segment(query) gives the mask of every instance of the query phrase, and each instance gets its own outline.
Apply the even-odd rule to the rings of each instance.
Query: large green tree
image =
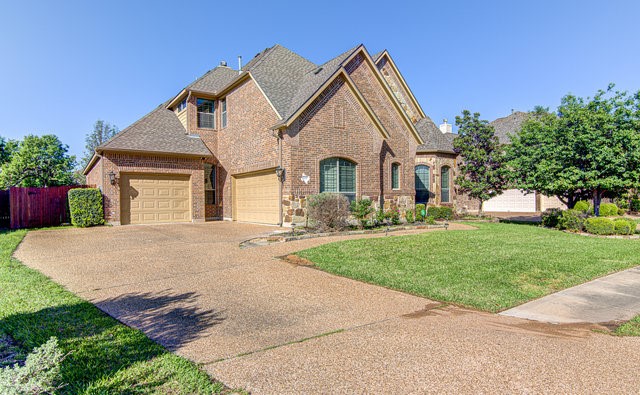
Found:
[[[571,208],[577,201],[586,197],[593,198],[595,215],[599,214],[600,202],[605,193],[617,194],[640,185],[640,93],[631,96],[624,92],[614,92],[611,84],[606,91],[598,91],[594,97],[585,99],[571,95],[564,96],[555,114],[537,110],[524,124],[521,131],[513,137],[508,153],[513,182],[518,188],[537,191],[546,195],[555,195]]]
[[[456,124],[458,128],[458,134],[453,143],[455,152],[461,156],[461,162],[459,166],[460,174],[455,180],[458,191],[468,194],[472,198],[479,201],[479,209],[481,213],[483,202],[502,193],[506,185],[506,170],[503,165],[505,160],[504,151],[501,147],[492,126],[485,120],[481,120],[479,113],[471,114],[468,110],[464,110],[461,116],[456,116]]]
[[[102,120],[97,120],[94,125],[93,131],[87,134],[85,140],[85,152],[80,164],[82,168],[86,167],[93,155],[96,147],[104,143],[116,135],[120,130],[114,125]]]
[[[73,170],[76,164],[75,156],[68,156],[68,146],[61,143],[57,136],[53,135],[38,136],[34,135],[27,135],[22,141],[12,142],[10,157],[0,168],[0,187],[5,188],[14,186],[33,187],[41,187],[65,185],[73,184]]]

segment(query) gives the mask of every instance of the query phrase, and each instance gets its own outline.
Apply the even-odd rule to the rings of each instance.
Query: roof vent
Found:
[[[323,67],[319,67],[313,71],[315,75],[319,74],[323,69]]]
[[[220,61],[220,66],[227,67],[227,62],[223,60],[224,61]]]
[[[440,131],[444,134],[448,133],[452,133],[452,125],[447,123],[447,119],[443,119],[443,124],[439,125],[439,127]]]

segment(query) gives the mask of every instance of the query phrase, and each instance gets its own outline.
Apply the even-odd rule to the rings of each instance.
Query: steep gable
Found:
[[[386,50],[378,54],[373,58],[382,75],[405,111],[414,123],[426,116],[402,75],[389,54]]]

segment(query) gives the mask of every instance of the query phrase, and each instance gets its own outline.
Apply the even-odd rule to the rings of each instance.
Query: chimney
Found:
[[[219,65],[223,67],[227,67],[227,62],[223,60],[221,60]]]
[[[242,71],[242,56],[239,55],[238,58],[238,72],[241,73]]]
[[[443,119],[443,124],[439,125],[439,127],[440,131],[444,134],[448,133],[452,133],[452,125],[447,123],[447,119]]]

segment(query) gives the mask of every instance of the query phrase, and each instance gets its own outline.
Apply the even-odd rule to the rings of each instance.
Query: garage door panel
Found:
[[[245,176],[234,177],[234,187],[235,191],[234,196],[234,219],[239,221],[265,223],[270,224],[275,224],[279,223],[279,183],[274,170]]]
[[[486,201],[483,205],[483,210],[489,212],[536,212],[536,197],[535,193],[524,194],[525,192],[515,189],[505,191],[500,195]]]
[[[124,191],[121,217],[122,223],[129,223],[133,224],[142,223],[177,222],[187,222],[191,220],[190,205],[190,185],[189,176],[179,175],[163,175],[159,174],[137,175],[133,174],[123,177],[123,191]]]

